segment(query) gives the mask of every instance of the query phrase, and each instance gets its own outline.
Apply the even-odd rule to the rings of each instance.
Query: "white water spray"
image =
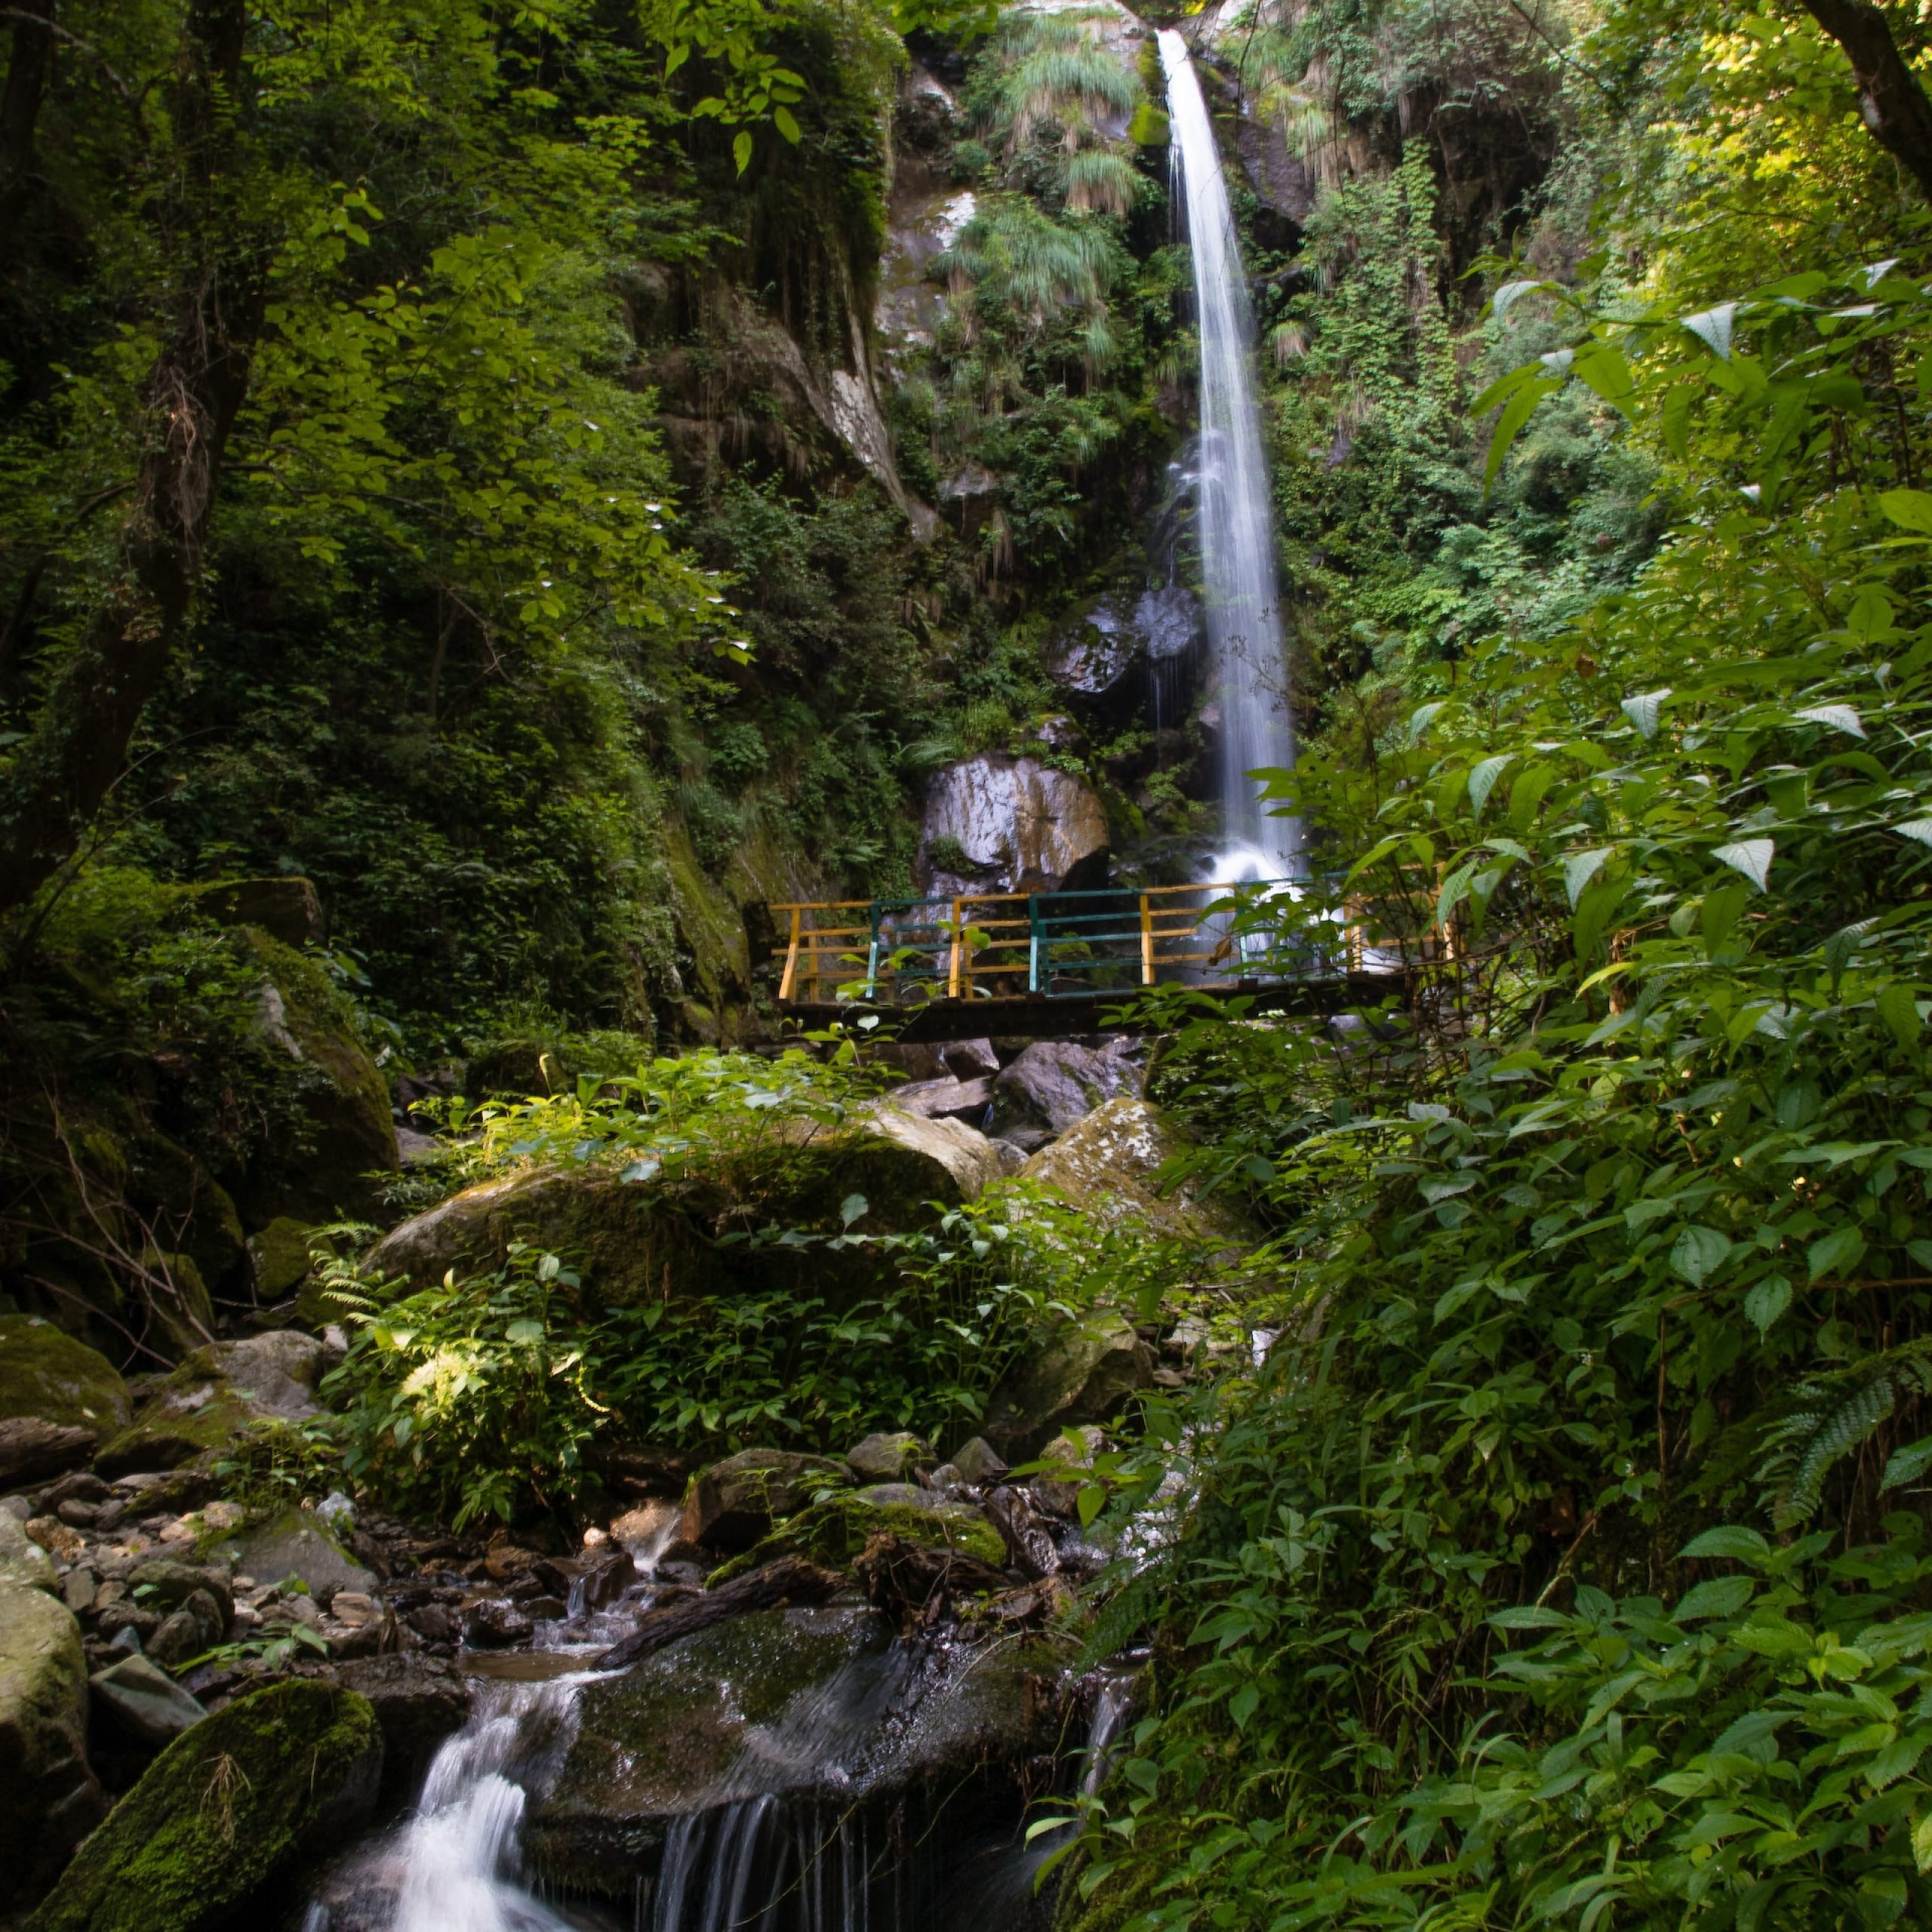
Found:
[[[1214,876],[1223,881],[1282,877],[1299,870],[1300,823],[1269,811],[1251,771],[1292,765],[1294,750],[1269,495],[1252,365],[1255,334],[1229,204],[1208,112],[1183,37],[1166,29],[1158,35],[1172,129],[1174,162],[1183,197],[1195,272],[1201,359],[1199,527],[1211,669],[1221,710],[1220,779],[1226,848]]]

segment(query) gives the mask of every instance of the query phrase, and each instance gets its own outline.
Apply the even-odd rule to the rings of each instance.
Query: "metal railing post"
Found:
[[[1142,984],[1152,986],[1155,983],[1154,944],[1150,898],[1144,891],[1139,899],[1142,961]]]
[[[956,897],[952,902],[953,930],[950,952],[948,997],[956,1001],[961,995],[960,983],[964,928],[961,900]]]

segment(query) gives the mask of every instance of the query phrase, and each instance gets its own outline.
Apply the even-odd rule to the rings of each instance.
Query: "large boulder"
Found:
[[[56,1426],[91,1429],[103,1439],[127,1425],[132,1407],[125,1381],[106,1358],[39,1315],[0,1314],[0,1420],[32,1417]]]
[[[103,1448],[95,1466],[103,1476],[175,1468],[205,1453],[223,1450],[257,1422],[306,1422],[323,1413],[313,1393],[325,1349],[318,1339],[294,1330],[277,1330],[238,1341],[215,1343],[190,1353],[143,1403],[133,1422]]]
[[[156,1750],[205,1719],[207,1712],[197,1700],[145,1656],[137,1652],[96,1673],[91,1681],[94,1700],[111,1722],[140,1746]]]
[[[1095,1309],[1051,1330],[1031,1353],[1011,1371],[995,1392],[979,1432],[1009,1463],[1033,1460],[1065,1428],[1112,1420],[1137,1393],[1152,1386],[1155,1365],[1152,1349],[1125,1318],[1110,1310]]]
[[[1109,592],[1057,626],[1048,643],[1044,663],[1048,675],[1072,704],[1090,715],[1118,720],[1157,696],[1161,712],[1170,717],[1184,715],[1189,684],[1203,653],[1204,628],[1200,602],[1184,586],[1166,585],[1132,593]]]
[[[1108,1100],[1026,1161],[1021,1177],[1046,1185],[1096,1221],[1110,1226],[1137,1227],[1158,1235],[1219,1251],[1244,1251],[1259,1243],[1261,1234],[1233,1200],[1186,1185],[1164,1191],[1157,1179],[1164,1164],[1187,1145],[1186,1137],[1157,1107],[1141,1100],[1124,1097]]]
[[[0,1580],[0,1918],[37,1899],[106,1810],[105,1800],[85,1756],[87,1676],[79,1629],[73,1614],[45,1591]]]
[[[286,1215],[315,1223],[372,1217],[380,1210],[384,1177],[398,1172],[399,1161],[389,1088],[358,1035],[349,1008],[315,963],[256,928],[245,928],[241,936],[257,976],[254,1021],[257,1045],[282,1075],[285,1103],[294,1112],[293,1132],[275,1134],[256,1155],[233,1191],[245,1222],[257,1228]]]
[[[337,1590],[371,1594],[379,1587],[379,1580],[342,1546],[314,1512],[291,1506],[217,1546],[211,1554],[236,1573],[254,1577],[259,1584],[279,1584],[291,1577],[300,1579],[311,1598],[325,1601]]]
[[[1109,1100],[1139,1097],[1143,1075],[1131,1041],[1117,1039],[1097,1050],[1067,1040],[1031,1042],[998,1075],[993,1083],[991,1134],[1031,1152],[1063,1134]]]
[[[929,891],[936,897],[986,892],[1032,893],[1076,888],[1103,882],[1110,841],[1105,812],[1098,795],[1084,779],[1028,758],[1014,758],[987,753],[946,766],[932,780],[924,810],[921,852]]]
[[[695,1477],[686,1496],[680,1533],[683,1540],[726,1552],[748,1548],[769,1530],[774,1519],[791,1516],[807,1507],[819,1490],[846,1480],[843,1466],[825,1458],[770,1449],[752,1447],[713,1464]]]
[[[380,1785],[383,1745],[374,1712],[366,1699],[325,1681],[294,1678],[241,1698],[184,1732],[164,1750],[82,1848],[22,1932],[202,1932],[269,1921],[270,1903],[300,1866],[337,1847],[372,1814]]]
[[[10,1490],[57,1476],[91,1460],[98,1444],[98,1435],[93,1428],[57,1424],[31,1416],[0,1420],[0,1491]]]
[[[627,1182],[608,1167],[521,1171],[469,1189],[394,1229],[370,1251],[369,1269],[429,1285],[451,1269],[485,1269],[499,1265],[512,1239],[521,1238],[568,1257],[603,1301],[617,1306],[660,1300],[666,1289],[688,1298],[760,1287],[817,1295],[838,1303],[877,1292],[881,1262],[863,1247],[717,1247],[715,1236],[754,1225],[786,1225],[835,1234],[841,1230],[841,1204],[857,1195],[867,1203],[864,1232],[905,1232],[930,1225],[940,1211],[974,1198],[1001,1172],[997,1154],[983,1137],[956,1121],[925,1120],[881,1103],[834,1128],[800,1118],[780,1123],[760,1145],[679,1177]]]
[[[668,1831],[677,1820],[724,1802],[772,1797],[823,1798],[838,1814],[928,1785],[965,1804],[965,1781],[1057,1749],[1060,1714],[1035,1680],[1052,1664],[1035,1646],[1004,1641],[936,1647],[897,1641],[879,1615],[861,1607],[836,1605],[752,1612],[675,1642],[622,1674],[586,1684],[577,1700],[575,1731],[555,1785],[534,1809],[525,1833],[525,1855],[546,1875],[625,1899],[655,1863]]]

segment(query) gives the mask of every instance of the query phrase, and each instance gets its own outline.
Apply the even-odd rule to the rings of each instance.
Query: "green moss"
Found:
[[[953,1505],[926,1509],[915,1505],[869,1503],[855,1494],[828,1497],[780,1524],[758,1543],[715,1571],[707,1582],[712,1587],[786,1554],[801,1554],[829,1567],[844,1567],[862,1552],[871,1536],[884,1531],[924,1547],[950,1549],[998,1567],[1005,1561],[1004,1548],[996,1531],[978,1512]]]
[[[260,1296],[269,1301],[278,1300],[300,1284],[312,1266],[307,1224],[291,1217],[278,1216],[254,1236],[248,1244],[254,1266],[256,1287]]]
[[[320,1681],[285,1681],[235,1703],[182,1734],[159,1756],[83,1847],[23,1932],[202,1932],[237,1922],[250,1902],[302,1860],[340,1844],[372,1809],[380,1780],[383,1745],[373,1708],[365,1698]]]
[[[125,1380],[106,1358],[41,1317],[23,1315],[0,1315],[0,1420],[33,1415],[63,1426],[92,1427],[104,1437],[125,1426],[131,1411]]]

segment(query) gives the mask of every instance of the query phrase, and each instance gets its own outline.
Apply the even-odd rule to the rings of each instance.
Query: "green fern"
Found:
[[[1802,1405],[1781,1420],[1766,1437],[1767,1455],[1758,1473],[1774,1485],[1769,1499],[1773,1521],[1782,1530],[1807,1521],[1820,1507],[1825,1483],[1833,1469],[1870,1439],[1903,1401],[1932,1392],[1932,1337],[1913,1341],[1799,1386],[1794,1398]]]

